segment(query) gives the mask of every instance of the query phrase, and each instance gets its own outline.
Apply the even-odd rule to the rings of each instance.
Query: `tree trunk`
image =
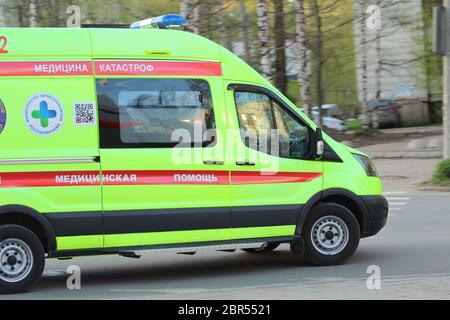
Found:
[[[363,118],[363,125],[364,129],[370,128],[372,123],[371,113],[368,107],[368,73],[367,42],[366,13],[366,0],[358,0],[359,7],[357,12],[359,13],[360,27],[360,35],[361,69],[362,80],[361,83],[361,89],[362,95],[361,99]]]
[[[199,9],[199,16],[198,20],[200,31],[199,29],[199,34],[203,35],[209,39],[213,40],[213,36],[212,31],[213,31],[212,20],[212,16],[216,17],[217,13],[218,12],[214,12],[216,8],[215,9],[216,0],[199,0],[197,5]]]
[[[284,7],[283,0],[272,0],[275,10],[275,24],[274,28],[278,31],[274,34],[276,51],[275,54],[276,58],[275,67],[275,80],[274,78],[275,85],[283,94],[287,94],[287,87],[286,64],[286,54],[285,50],[286,40],[285,30],[284,11]]]
[[[37,20],[37,11],[36,0],[30,0],[29,9],[29,21],[30,27],[36,27],[37,25],[36,18]]]
[[[198,33],[197,27],[195,24],[195,10],[197,1],[195,0],[182,0],[180,3],[180,13],[185,17],[186,21],[185,29],[188,31]]]
[[[245,0],[240,0],[239,2],[240,6],[241,16],[242,37],[244,42],[244,58],[248,64],[252,62],[252,60],[250,48],[251,47],[250,42],[250,37],[249,33],[250,29],[247,10],[245,2]]]
[[[375,71],[375,76],[376,86],[375,91],[376,93],[374,101],[374,106],[378,106],[381,98],[381,71],[382,67],[381,50],[381,26],[376,28],[375,41],[375,45],[376,59],[377,65]],[[376,110],[374,108],[372,118],[374,128],[378,128],[379,124]],[[382,0],[377,0],[376,4],[380,9],[382,6]]]
[[[297,42],[297,46],[299,69],[298,80],[299,84],[299,88],[302,104],[302,106],[305,110],[308,116],[311,116],[312,100],[310,95],[311,77],[311,66],[308,53],[307,41],[305,31],[306,24],[305,15],[304,0],[296,0],[296,20]]]
[[[20,27],[24,27],[29,26],[29,19],[27,19],[28,15],[26,8],[27,6],[25,2],[26,1],[21,0],[17,5],[17,18]]]
[[[233,46],[230,35],[230,28],[227,24],[227,22],[225,18],[226,16],[226,9],[227,9],[225,0],[216,0],[217,21],[220,35],[220,43],[225,47],[231,51],[233,51]]]
[[[194,0],[193,3],[193,19],[192,17],[193,31],[194,33],[199,34],[201,33],[201,25],[200,21],[201,19],[200,4],[200,0]]]
[[[323,46],[322,23],[322,19],[318,2],[318,0],[313,0],[313,8],[314,14],[316,21],[316,54],[317,64],[316,77],[317,77],[316,81],[316,85],[317,103],[319,115],[319,125],[321,128],[323,124],[322,117],[322,110],[321,106],[322,106],[324,100],[323,81],[323,67],[324,61]]]
[[[268,5],[267,0],[257,0],[256,4],[257,24],[259,30],[258,35],[259,40],[260,44],[260,64],[261,72],[264,77],[269,80],[271,79],[271,75],[272,67],[270,57],[269,32],[269,26]]]

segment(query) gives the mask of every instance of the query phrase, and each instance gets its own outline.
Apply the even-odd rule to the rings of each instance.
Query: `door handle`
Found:
[[[236,165],[241,166],[256,166],[256,163],[252,162],[244,161],[246,162],[240,161],[236,162]]]
[[[208,160],[204,161],[204,164],[207,165],[224,165],[224,162],[222,161],[217,161]]]

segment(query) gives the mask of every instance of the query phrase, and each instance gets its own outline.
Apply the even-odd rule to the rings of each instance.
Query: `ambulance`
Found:
[[[343,263],[353,255],[361,239],[377,234],[387,222],[388,204],[382,193],[382,184],[373,163],[367,155],[333,140],[270,83],[238,57],[219,45],[203,37],[173,28],[184,23],[184,18],[177,15],[168,15],[132,24],[132,28],[0,28],[0,292],[16,293],[30,290],[41,279],[46,259],[67,259],[80,256],[100,257],[111,254],[137,258],[146,253],[164,250],[191,254],[201,250],[231,251],[242,250],[257,255],[275,250],[281,244],[289,244],[292,253],[316,265],[334,265]]]

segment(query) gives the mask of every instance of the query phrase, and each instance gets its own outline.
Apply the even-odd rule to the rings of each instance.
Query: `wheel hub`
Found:
[[[325,239],[329,241],[333,239],[335,237],[335,233],[334,232],[329,230],[329,232],[328,230],[325,234]]]
[[[16,260],[15,256],[8,256],[7,261],[8,265],[11,266],[15,266],[17,263],[17,258]]]
[[[31,250],[27,244],[20,240],[16,239],[8,239],[0,242],[0,279],[7,282],[18,282],[22,280],[28,276],[31,271],[33,262],[33,258]]]
[[[348,242],[349,234],[348,227],[343,220],[335,216],[327,216],[319,219],[314,225],[311,232],[311,237],[312,243],[315,249],[321,253],[327,255],[335,255],[342,251],[346,246]]]

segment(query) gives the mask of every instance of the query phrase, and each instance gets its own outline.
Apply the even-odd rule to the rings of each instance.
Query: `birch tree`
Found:
[[[37,20],[37,11],[36,0],[30,0],[29,9],[29,21],[30,27],[36,27],[37,25],[36,18]]]
[[[375,97],[373,113],[373,127],[377,129],[379,125],[378,122],[378,118],[375,109],[379,104],[381,97],[381,73],[382,69],[381,48],[381,21],[378,21],[378,25],[376,26],[375,33],[375,52],[376,58],[375,81]],[[381,10],[383,0],[376,0],[376,6],[377,6],[376,10]],[[380,14],[378,11],[378,15],[377,19],[382,19]]]
[[[360,38],[359,44],[361,59],[361,91],[362,95],[361,100],[363,119],[363,126],[365,130],[370,127],[372,122],[371,113],[368,107],[368,63],[367,38],[366,17],[365,10],[367,2],[366,0],[358,0],[358,8],[357,12],[359,13],[358,21],[359,19],[359,26]]]
[[[257,25],[259,30],[258,35],[260,46],[260,65],[262,74],[266,79],[270,80],[272,68],[270,56],[269,31],[268,0],[257,0],[256,3]]]
[[[305,30],[306,25],[304,0],[296,0],[296,30],[297,34],[296,36],[299,70],[298,80],[299,84],[299,89],[302,102],[302,106],[306,111],[309,116],[311,115],[311,108],[312,106],[310,93],[311,79],[311,66],[308,53],[307,40]]]
[[[249,24],[248,13],[246,5],[245,0],[239,0],[239,6],[241,14],[240,16],[241,20],[241,31],[244,44],[244,57],[247,63],[251,63],[252,61],[250,45],[250,28]]]
[[[315,52],[317,61],[316,72],[316,87],[317,101],[319,116],[318,122],[321,128],[323,123],[322,118],[322,106],[324,102],[323,74],[324,61],[325,61],[323,49],[323,42],[322,19],[318,0],[313,0],[313,12],[316,22],[315,43],[316,50]]]
[[[199,14],[198,11],[197,0],[182,0],[180,3],[180,13],[184,16],[186,20],[186,24],[185,26],[186,30],[191,32],[198,33],[198,18]]]
[[[275,12],[275,19],[274,28],[276,31],[274,35],[275,45],[275,71],[274,82],[276,86],[282,93],[287,94],[286,55],[285,49],[286,45],[285,16],[283,0],[272,0]]]
[[[226,16],[226,12],[227,8],[225,0],[216,0],[216,8],[217,14],[216,12],[218,27],[219,35],[220,39],[220,43],[225,47],[231,51],[233,51],[233,45],[230,36],[229,29],[230,29],[228,25],[227,26]]]

